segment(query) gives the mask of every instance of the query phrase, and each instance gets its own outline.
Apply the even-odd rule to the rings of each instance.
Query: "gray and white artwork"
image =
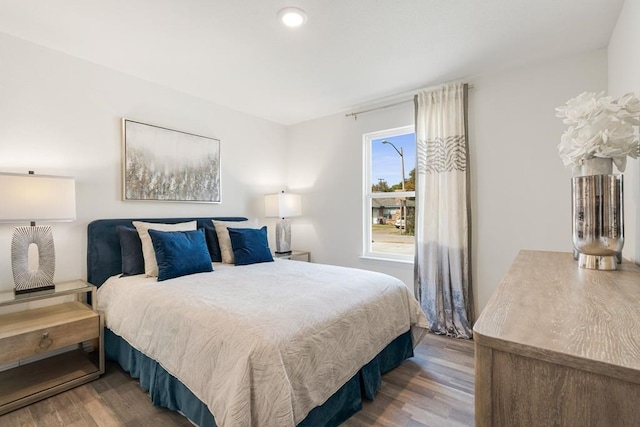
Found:
[[[220,203],[220,140],[168,129],[123,119],[124,152],[123,183],[123,200],[147,200]]]

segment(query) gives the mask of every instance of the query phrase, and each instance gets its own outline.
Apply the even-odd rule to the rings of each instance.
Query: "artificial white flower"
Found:
[[[632,93],[625,94],[617,100],[602,93],[585,92],[569,100],[565,106],[556,108],[557,116],[564,118],[563,123],[570,125],[568,129],[561,137],[561,142],[558,146],[560,156],[566,166],[572,165],[577,167],[584,160],[596,157],[611,158],[620,172],[624,172],[627,157],[638,158],[640,149],[634,127],[640,124],[638,117],[640,113],[640,100]]]

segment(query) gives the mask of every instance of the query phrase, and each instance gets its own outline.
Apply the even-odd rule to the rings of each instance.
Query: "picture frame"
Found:
[[[221,203],[220,139],[212,138],[122,118],[123,157],[122,162],[122,196],[124,201],[155,201],[209,203]]]

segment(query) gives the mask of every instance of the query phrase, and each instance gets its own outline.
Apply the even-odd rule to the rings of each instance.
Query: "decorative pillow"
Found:
[[[204,228],[205,236],[211,260],[211,262],[222,262],[222,258],[218,239],[215,228],[212,224],[204,224]]]
[[[196,273],[213,271],[203,229],[199,229],[194,231],[170,231],[168,232],[149,229],[148,232],[153,244],[158,267],[158,281],[162,281],[173,278]]]
[[[145,273],[144,266],[144,261],[141,242],[137,231],[134,227],[129,227],[118,225],[116,229],[119,237],[121,249],[122,269],[122,276],[131,276]]]
[[[158,275],[158,268],[153,246],[151,239],[148,232],[150,229],[162,231],[189,231],[196,230],[197,226],[197,221],[193,221],[175,224],[150,223],[138,221],[133,221],[134,226],[138,232],[142,245],[142,250],[144,259],[145,273],[148,277],[154,277]]]
[[[268,244],[267,235],[267,227],[265,226],[259,229],[239,228],[227,228],[230,238],[233,250],[235,265],[245,265],[264,262],[273,262],[273,258]]]
[[[232,221],[222,221],[212,220],[216,231],[221,254],[222,263],[233,264],[234,262],[234,256],[228,231],[227,232],[227,227],[240,228],[255,228],[257,225],[256,221],[240,221],[236,222]]]

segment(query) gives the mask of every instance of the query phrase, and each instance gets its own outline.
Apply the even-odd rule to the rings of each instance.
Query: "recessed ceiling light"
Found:
[[[307,17],[306,13],[302,10],[298,8],[293,7],[289,7],[283,9],[278,12],[278,17],[281,22],[286,26],[295,28],[303,25],[307,21]]]

